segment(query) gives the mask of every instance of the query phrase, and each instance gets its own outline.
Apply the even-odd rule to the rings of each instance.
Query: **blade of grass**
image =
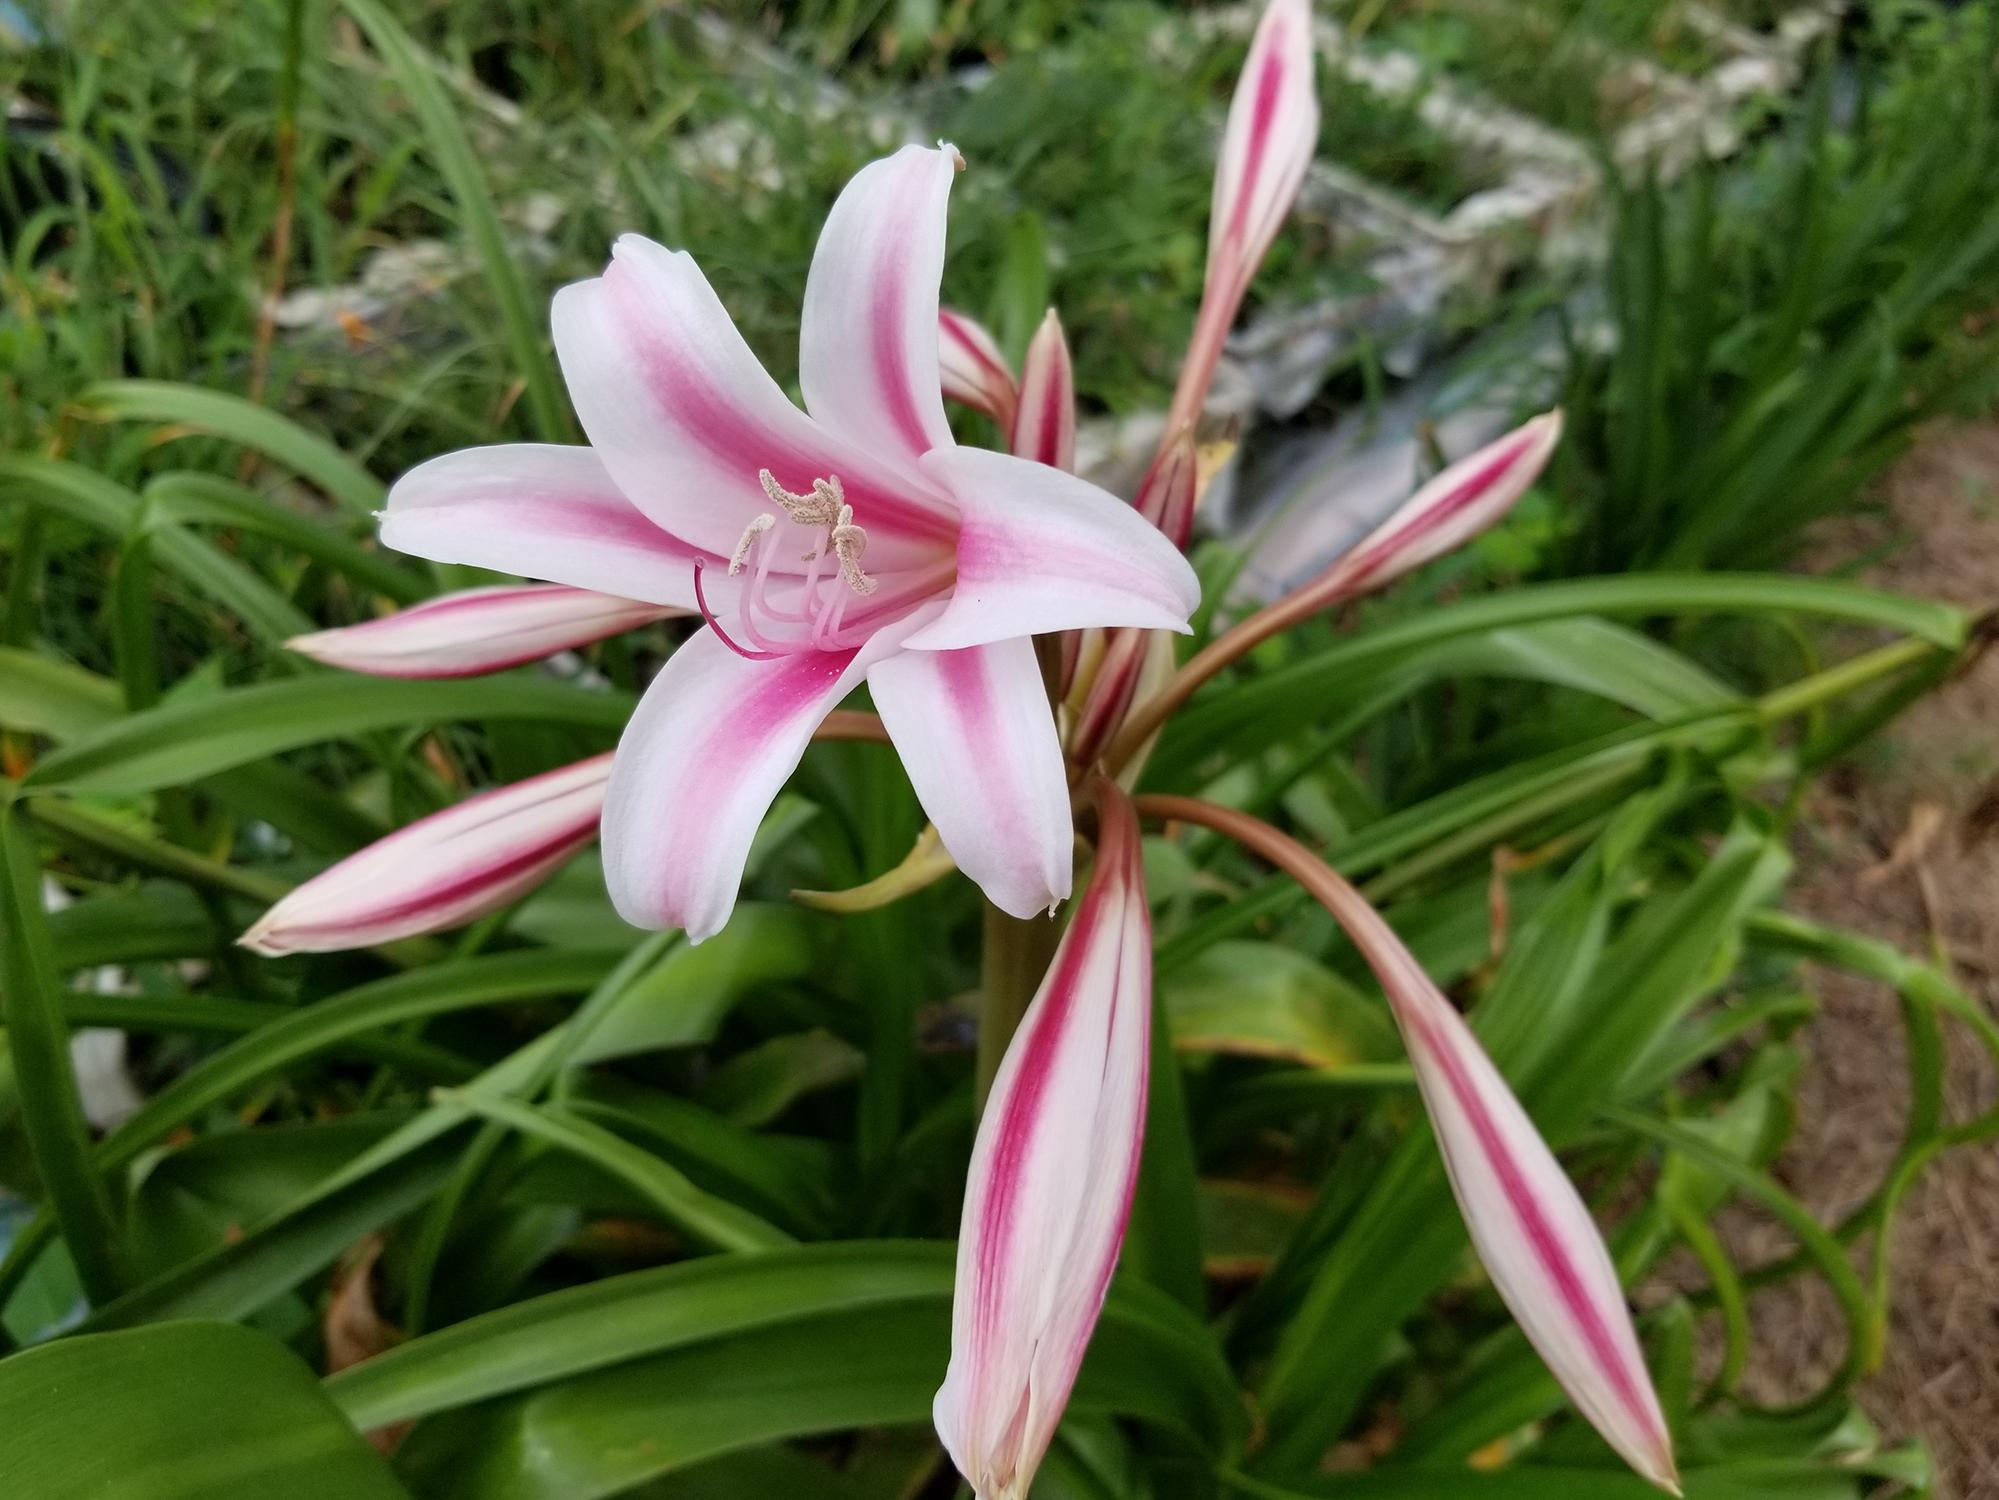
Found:
[[[433,162],[450,186],[453,199],[481,259],[496,300],[513,364],[526,386],[526,396],[537,434],[550,443],[572,440],[573,430],[551,360],[543,348],[540,318],[534,313],[525,282],[510,252],[483,172],[433,65],[387,9],[372,0],[340,0],[396,76],[428,141]]]
[[[374,730],[436,724],[456,718],[542,721],[617,731],[629,716],[632,701],[623,694],[592,691],[515,673],[437,683],[329,674],[264,684],[166,703],[144,713],[128,715],[51,753],[23,781],[32,790],[140,792],[199,779],[322,740],[345,739]]]
[[[372,515],[383,503],[384,486],[331,443],[287,418],[234,395],[173,382],[146,380],[114,380],[87,387],[76,400],[84,414],[108,420],[145,421],[165,424],[162,441],[189,431],[211,435],[257,452],[306,479],[358,518]]]
[[[91,1145],[68,1045],[69,1037],[42,904],[41,875],[32,834],[18,808],[8,805],[0,815],[0,972],[8,1043],[13,1056],[22,1122],[41,1181],[90,1300],[100,1303],[116,1297],[124,1285],[122,1254],[108,1195],[91,1159]]]
[[[794,1242],[790,1236],[746,1209],[699,1189],[674,1167],[605,1128],[566,1110],[534,1106],[473,1088],[434,1090],[438,1102],[459,1104],[497,1124],[584,1159],[636,1190],[660,1215],[662,1220],[697,1244],[725,1252],[754,1252]]]

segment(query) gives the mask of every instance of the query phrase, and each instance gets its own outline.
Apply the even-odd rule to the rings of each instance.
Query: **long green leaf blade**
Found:
[[[32,833],[18,807],[10,805],[0,811],[0,985],[24,1128],[46,1193],[72,1253],[87,1294],[96,1302],[116,1297],[124,1280],[119,1238],[104,1185],[92,1163],[89,1131],[82,1109],[69,1048],[69,1036],[42,903],[41,876]]]

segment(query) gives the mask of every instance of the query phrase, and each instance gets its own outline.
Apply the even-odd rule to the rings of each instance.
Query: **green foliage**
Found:
[[[303,1500],[407,1500],[408,1492],[329,1399],[304,1363],[265,1333],[226,1323],[177,1322],[122,1333],[79,1337],[35,1349],[0,1365],[0,1406],[9,1416],[9,1439],[0,1470],[15,1493],[65,1500],[124,1493],[156,1500],[246,1500],[281,1493]]]
[[[1607,306],[1610,341],[1579,324],[1572,335],[1565,402],[1572,418],[1571,479],[1587,506],[1568,566],[1587,573],[1629,567],[1755,566],[1783,556],[1805,523],[1851,505],[1865,483],[1901,452],[1918,424],[1951,406],[1974,410],[1999,370],[1989,337],[1966,328],[1999,271],[1999,97],[1991,67],[1999,13],[1972,6],[1954,18],[1883,10],[1860,45],[1855,92],[1842,120],[1834,95],[1840,75],[1826,62],[1801,102],[1736,165],[1698,168],[1669,190],[1648,179],[1614,187]]]

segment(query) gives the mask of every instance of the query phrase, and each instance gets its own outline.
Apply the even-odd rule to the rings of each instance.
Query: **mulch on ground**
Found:
[[[1999,650],[1910,712],[1825,781],[1799,825],[1794,908],[1819,920],[1870,933],[1942,961],[1970,995],[1999,1010],[1999,832],[1967,839],[1966,815],[1999,784]],[[1887,1359],[1861,1390],[1863,1402],[1889,1438],[1921,1437],[1938,1461],[1937,1500],[1999,1500],[1999,1148],[1969,1147],[1934,1162],[1897,1217],[1892,1248],[1895,1286]],[[1879,513],[1829,524],[1814,540],[1813,571],[1850,559],[1876,559],[1858,574],[1864,582],[1983,609],[1999,605],[1999,423],[1933,430],[1885,477]],[[1893,993],[1842,974],[1815,975],[1824,1010],[1805,1034],[1797,1134],[1778,1165],[1785,1185],[1826,1221],[1854,1207],[1872,1189],[1899,1144],[1907,1103],[1900,1021]],[[1747,1389],[1762,1399],[1795,1399],[1809,1393],[1839,1359],[1842,1326],[1822,1287],[1782,1288],[1756,1298],[1757,1353]],[[1996,1084],[1981,1056],[1954,1037],[1948,1092],[1955,1118],[1990,1105]]]

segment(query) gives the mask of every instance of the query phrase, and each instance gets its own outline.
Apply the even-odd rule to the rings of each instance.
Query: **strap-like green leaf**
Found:
[[[301,1360],[265,1333],[227,1323],[179,1322],[134,1331],[70,1338],[34,1349],[0,1364],[0,1493],[23,1500],[139,1500],[409,1500],[381,1458],[340,1415]]]
[[[78,405],[106,419],[154,422],[203,432],[258,452],[313,483],[355,516],[367,516],[381,506],[383,486],[329,442],[270,409],[231,394],[173,382],[117,379],[90,386],[79,395]]]
[[[252,570],[208,541],[167,520],[146,517],[144,500],[129,489],[76,464],[29,455],[0,455],[0,497],[46,507],[89,525],[122,544],[141,524],[147,528],[150,559],[238,617],[250,632],[270,646],[316,628],[313,621]]]
[[[408,681],[330,674],[237,689],[169,703],[121,719],[63,746],[36,766],[22,784],[31,789],[131,793],[184,784],[301,746],[378,730],[430,725],[464,719],[508,719],[562,723],[612,730],[620,729],[631,712],[632,701],[622,694],[592,691],[531,677],[509,675],[444,682]]]
[[[697,1243],[717,1250],[751,1252],[791,1243],[791,1237],[747,1210],[696,1187],[676,1168],[592,1121],[566,1109],[534,1106],[472,1088],[452,1090],[442,1097],[544,1143],[587,1160],[637,1191],[665,1222]]]
[[[1885,627],[1950,650],[1963,646],[1970,625],[1967,613],[1955,607],[1838,582],[1788,575],[1646,574],[1555,582],[1482,595],[1418,613],[1340,641],[1254,679],[1207,692],[1175,720],[1154,759],[1154,776],[1163,782],[1237,733],[1253,733],[1259,742],[1322,717],[1327,705],[1345,700],[1356,678],[1391,670],[1437,644],[1545,622],[1593,616],[1620,618],[1707,614],[1806,615]]]
[[[80,668],[18,648],[0,646],[0,726],[12,732],[45,733],[59,740],[88,732],[116,718],[122,709],[122,695],[117,684]]]
[[[717,1257],[611,1278],[497,1311],[413,1341],[327,1381],[328,1392],[362,1428],[469,1407],[470,1411],[425,1426],[412,1438],[406,1467],[426,1493],[587,1500],[705,1458],[782,1438],[843,1428],[923,1422],[945,1365],[953,1257],[948,1244],[850,1242],[780,1249],[752,1257]],[[1243,1418],[1232,1378],[1205,1328],[1170,1300],[1142,1285],[1120,1283],[1111,1296],[1075,1395],[1077,1413],[1116,1411],[1175,1433],[1215,1459],[1240,1440]]]
[[[116,1296],[125,1278],[118,1236],[103,1183],[92,1162],[88,1128],[82,1110],[43,905],[41,876],[30,828],[17,805],[0,805],[0,1001],[19,1094],[22,1122],[44,1190],[70,1244],[85,1289],[95,1301]]]

